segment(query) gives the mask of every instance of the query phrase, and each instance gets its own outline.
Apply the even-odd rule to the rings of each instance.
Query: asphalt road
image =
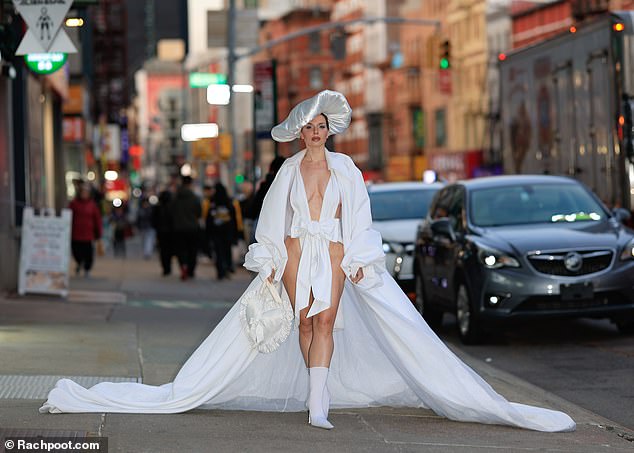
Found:
[[[542,388],[603,416],[628,428],[634,429],[634,336],[624,336],[619,334],[615,326],[607,320],[580,319],[576,320],[553,320],[525,323],[492,333],[484,344],[476,346],[461,346],[456,332],[455,319],[445,314],[445,321],[439,333],[443,339],[461,347],[470,354]]]

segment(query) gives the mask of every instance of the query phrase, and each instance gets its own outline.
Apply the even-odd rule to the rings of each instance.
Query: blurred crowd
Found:
[[[174,177],[169,185],[155,194],[144,194],[133,204],[120,200],[106,201],[103,193],[83,181],[76,181],[76,196],[69,206],[73,213],[72,240],[72,252],[76,263],[75,274],[90,274],[95,254],[102,255],[109,249],[115,257],[126,258],[126,240],[135,235],[139,236],[143,258],[149,260],[157,256],[163,276],[172,275],[174,260],[178,265],[178,274],[183,281],[194,278],[199,257],[203,255],[214,262],[217,280],[229,279],[237,265],[241,265],[249,244],[255,241],[255,230],[264,198],[285,158],[277,157],[272,161],[268,172],[255,191],[245,183],[234,196],[230,196],[226,187],[220,182],[210,185],[199,186],[190,176]]]

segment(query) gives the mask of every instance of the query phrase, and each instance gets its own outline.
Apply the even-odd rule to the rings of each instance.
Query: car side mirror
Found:
[[[630,212],[626,209],[622,208],[617,208],[613,209],[612,214],[615,218],[615,219],[621,223],[623,223],[629,220],[631,216]]]
[[[456,241],[456,236],[450,221],[448,218],[439,218],[441,219],[434,220],[431,224],[431,229],[434,236],[439,236],[444,237],[452,241]]]

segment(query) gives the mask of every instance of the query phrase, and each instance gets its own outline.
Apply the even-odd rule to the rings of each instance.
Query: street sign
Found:
[[[72,42],[61,26],[64,22],[65,17],[73,2],[72,0],[42,0],[38,1],[20,0],[13,0],[14,8],[23,18],[28,28],[17,50],[15,55],[23,55],[31,53],[63,52],[70,53],[77,53],[76,49]]]
[[[193,159],[203,161],[216,161],[216,140],[212,138],[203,138],[196,141],[192,142],[192,155]]]
[[[189,74],[189,84],[191,88],[206,88],[210,85],[215,84],[226,84],[227,80],[226,75],[217,73],[210,73],[194,72]]]
[[[39,74],[51,74],[63,67],[67,60],[67,53],[55,52],[53,53],[31,53],[24,56],[25,63],[32,72]]]
[[[270,138],[270,130],[274,127],[276,122],[275,113],[275,66],[274,62],[269,60],[254,63],[253,68],[254,74],[253,78],[254,82],[254,90],[255,130],[258,138]]]
[[[220,159],[225,161],[230,159],[232,154],[232,138],[231,134],[226,133],[222,133],[218,135],[219,143],[219,155]]]

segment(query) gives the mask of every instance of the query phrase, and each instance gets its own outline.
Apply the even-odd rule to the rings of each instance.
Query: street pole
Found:
[[[235,106],[235,102],[233,94],[233,86],[235,82],[235,69],[236,57],[235,50],[236,44],[235,40],[236,36],[236,9],[235,0],[230,0],[229,5],[227,23],[227,39],[228,55],[227,82],[230,92],[230,100],[228,106],[227,113],[228,117],[227,121],[229,134],[231,138],[231,154],[229,162],[229,169],[230,185],[235,186],[235,176],[237,164],[237,160],[236,151],[237,147],[236,142],[236,134],[234,116]]]

